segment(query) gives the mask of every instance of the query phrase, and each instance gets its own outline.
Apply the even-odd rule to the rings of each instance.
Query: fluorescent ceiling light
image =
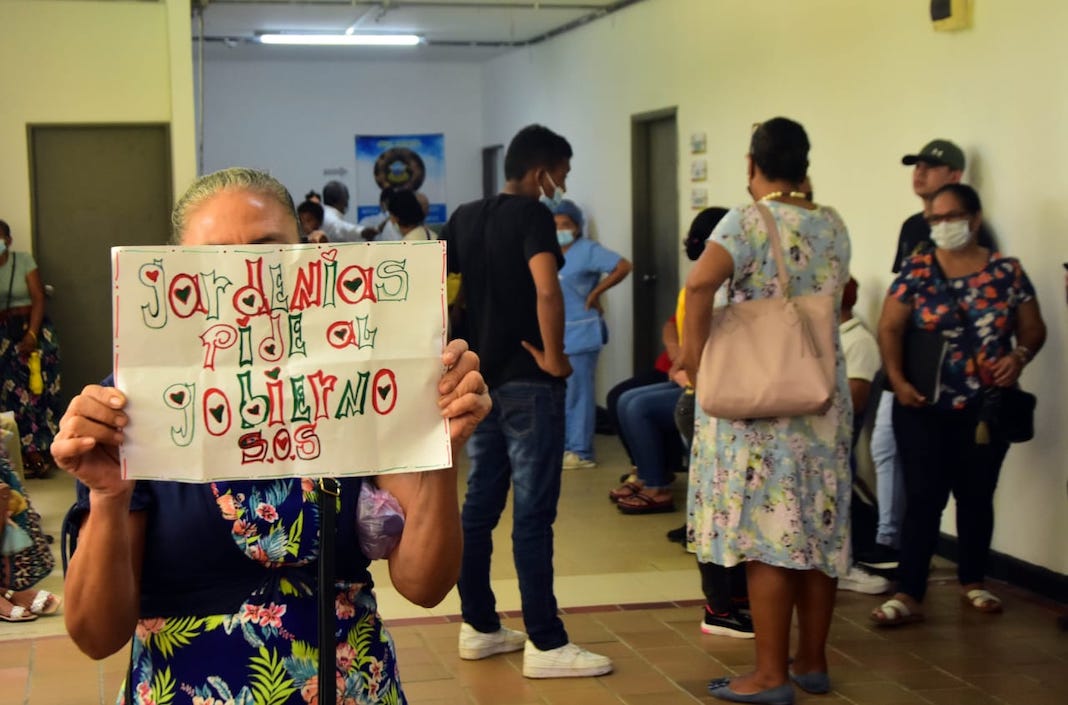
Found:
[[[411,46],[418,45],[421,41],[420,36],[408,34],[306,34],[270,33],[259,35],[259,42],[266,44],[290,45],[335,46]]]

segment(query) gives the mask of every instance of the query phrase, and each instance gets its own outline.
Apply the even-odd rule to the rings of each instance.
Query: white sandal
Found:
[[[914,612],[902,601],[892,597],[874,610],[870,616],[872,621],[878,626],[895,626],[923,621],[924,615],[919,612]]]
[[[39,590],[35,595],[30,607],[30,613],[37,615],[50,615],[55,613],[59,608],[62,602],[61,598],[46,590]]]
[[[962,599],[973,608],[982,613],[998,613],[1002,611],[1002,601],[995,595],[984,588],[977,588],[968,591],[962,595]]]

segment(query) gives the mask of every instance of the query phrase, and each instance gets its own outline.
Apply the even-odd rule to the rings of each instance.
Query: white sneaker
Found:
[[[597,463],[592,460],[583,458],[571,451],[565,451],[563,457],[563,469],[580,469],[597,467]]]
[[[593,653],[573,643],[569,643],[557,648],[545,651],[539,650],[528,640],[524,648],[523,665],[523,675],[528,678],[551,678],[599,676],[611,672],[613,667],[611,660],[607,657]]]
[[[857,565],[853,565],[845,576],[839,577],[838,589],[868,594],[884,594],[890,589],[890,583],[886,578],[866,572]]]
[[[460,658],[466,660],[479,660],[496,654],[513,652],[522,649],[528,637],[525,633],[502,626],[496,632],[486,633],[479,632],[467,623],[463,623],[459,635],[458,649]]]

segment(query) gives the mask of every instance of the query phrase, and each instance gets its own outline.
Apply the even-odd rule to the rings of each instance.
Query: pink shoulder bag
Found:
[[[819,294],[791,296],[779,233],[773,214],[763,203],[756,203],[757,208],[766,225],[770,247],[775,259],[781,296],[727,304],[714,310],[709,336],[703,350],[696,385],[697,400],[704,411],[714,418],[749,419],[823,414],[830,408],[836,389],[836,357],[834,337],[837,320],[834,296]]]

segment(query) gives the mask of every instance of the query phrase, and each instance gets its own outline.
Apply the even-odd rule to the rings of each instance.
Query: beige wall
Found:
[[[45,0],[7,0],[0,4],[0,101],[0,217],[10,222],[20,249],[29,249],[31,222],[27,124],[161,122],[170,123],[174,189],[180,192],[196,177],[195,161],[189,7],[188,0],[170,0],[164,3],[124,2],[68,2]]]
[[[568,192],[589,211],[601,241],[628,255],[630,251],[630,115],[677,105],[680,140],[680,223],[685,229],[694,214],[688,206],[690,156],[684,147],[691,131],[707,132],[708,186],[713,204],[735,205],[746,200],[744,158],[752,122],[782,114],[802,121],[812,139],[811,170],[818,200],[838,207],[850,228],[854,246],[853,270],[862,285],[860,310],[873,321],[885,289],[900,222],[920,207],[901,157],[934,137],[951,137],[969,153],[967,179],[978,187],[1004,251],[1021,258],[1037,289],[1050,331],[1047,347],[1025,373],[1022,384],[1041,395],[1036,441],[1011,449],[998,490],[995,549],[1066,574],[1068,570],[1067,439],[1063,430],[1068,398],[1063,261],[1068,261],[1068,113],[1068,48],[1057,32],[1068,21],[1068,5],[1058,0],[1037,0],[1025,6],[1005,0],[978,0],[972,30],[953,34],[932,31],[926,0],[863,1],[821,0],[648,0],[555,40],[496,59],[484,68],[485,142],[505,141],[526,122],[541,121],[567,135],[576,150]],[[601,390],[630,372],[629,282],[607,296],[614,339],[602,357]],[[942,527],[953,534],[952,511]]]

